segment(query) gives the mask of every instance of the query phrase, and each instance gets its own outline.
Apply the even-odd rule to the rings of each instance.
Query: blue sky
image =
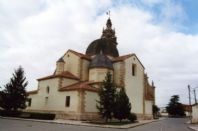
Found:
[[[128,0],[120,2],[121,1],[117,0],[113,5],[113,6],[117,6],[119,9],[120,4],[123,4],[133,6],[151,13],[154,15],[153,21],[155,24],[159,24],[162,22],[166,21],[169,23],[167,24],[171,24],[173,29],[177,31],[186,33],[187,34],[194,34],[198,33],[198,1],[196,0],[152,0]],[[166,10],[167,12],[170,7],[171,10],[173,15],[171,17],[170,15],[167,21],[167,19],[168,16],[164,16]],[[177,11],[178,9],[178,7],[180,11]],[[174,9],[175,6],[175,10]]]

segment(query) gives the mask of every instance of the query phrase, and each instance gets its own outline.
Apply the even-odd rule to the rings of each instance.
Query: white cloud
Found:
[[[150,80],[154,80],[156,87],[157,104],[161,105],[165,105],[168,101],[171,95],[180,93],[182,102],[187,102],[187,84],[192,84],[192,86],[196,86],[196,81],[198,78],[196,68],[198,64],[198,60],[196,58],[196,54],[198,51],[198,46],[196,43],[198,40],[198,35],[188,35],[181,32],[177,32],[173,29],[167,27],[165,19],[157,25],[153,24],[152,22],[155,17],[153,14],[133,6],[129,6],[125,4],[121,4],[118,6],[112,6],[114,1],[92,1],[94,0],[80,2],[76,1],[58,0],[60,1],[36,1],[32,0],[31,3],[22,1],[15,3],[6,3],[6,1],[1,1],[1,5],[0,24],[0,38],[0,49],[1,53],[0,58],[1,62],[0,67],[1,72],[0,81],[1,86],[5,84],[10,78],[14,68],[17,68],[18,65],[22,65],[25,69],[26,75],[29,81],[29,86],[27,90],[36,89],[37,84],[36,79],[43,76],[53,73],[55,68],[56,60],[60,57],[69,49],[77,50],[83,53],[90,42],[100,37],[107,18],[105,11],[109,8],[111,11],[111,18],[116,31],[119,43],[118,48],[121,55],[133,52],[136,53],[146,68],[146,71],[150,77]],[[164,16],[168,19],[174,17],[169,11],[163,10]],[[177,10],[183,17],[185,13],[179,6]],[[160,0],[146,0],[147,2],[154,3],[161,2]],[[169,4],[168,10],[173,8],[173,4]],[[169,21],[168,27],[171,23]]]

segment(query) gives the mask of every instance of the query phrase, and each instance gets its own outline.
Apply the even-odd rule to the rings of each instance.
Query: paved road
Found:
[[[189,129],[188,128],[188,124],[185,123],[189,120],[188,119],[180,118],[168,118],[166,119],[161,121],[155,122],[141,126],[131,129],[129,130],[132,131],[193,131]]]
[[[126,131],[192,131],[186,127],[188,126],[188,125],[184,123],[188,121],[187,119],[179,118],[168,118],[168,119],[156,122],[133,128],[127,129],[119,129],[101,128],[92,127],[76,126],[72,125],[54,124],[44,123],[27,121],[15,120],[4,119],[0,118],[0,131],[117,131],[121,130]]]

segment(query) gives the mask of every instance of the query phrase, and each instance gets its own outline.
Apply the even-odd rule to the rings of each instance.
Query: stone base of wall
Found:
[[[136,114],[138,120],[149,120],[153,119],[153,116],[149,114],[144,115],[142,114]]]
[[[60,119],[75,120],[91,121],[94,120],[100,120],[102,119],[100,115],[98,114],[100,113],[94,112],[89,112],[81,113],[71,112],[57,111],[41,110],[26,110],[24,111],[31,112],[47,113],[52,113],[56,114],[56,118],[54,119]],[[137,115],[137,119],[140,120],[149,120],[153,119],[153,116],[149,114],[145,115],[141,114],[135,114]]]
[[[197,124],[198,123],[198,119],[192,118],[192,122],[193,124]]]
[[[101,119],[100,115],[97,113],[90,112],[92,113],[86,112],[88,113],[57,113],[56,115],[56,119],[63,119],[78,120],[82,120],[86,121],[93,120],[97,120]]]
[[[144,115],[144,120],[149,120],[153,119],[153,115],[147,114],[148,115]]]
[[[99,114],[100,113],[94,112],[87,112],[83,113],[69,112],[57,111],[41,110],[24,110],[28,112],[32,112],[47,113],[52,113],[56,114],[56,118],[54,119],[60,119],[75,120],[81,120],[85,121],[94,120],[100,120],[101,118]]]

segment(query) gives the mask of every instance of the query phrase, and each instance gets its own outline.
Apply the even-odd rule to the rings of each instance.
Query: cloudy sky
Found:
[[[190,84],[192,88],[198,87],[198,61],[197,57],[198,49],[198,1],[194,0],[130,0],[122,1],[116,0],[86,0],[82,1],[68,0],[0,0],[0,77],[0,86],[5,85],[9,80],[14,70],[20,65],[25,69],[27,80],[29,81],[28,90],[32,90],[37,88],[37,83],[36,79],[53,73],[56,64],[56,60],[65,53],[68,49],[72,49],[84,53],[89,43],[101,36],[102,29],[105,25],[107,18],[106,11],[110,10],[113,27],[115,28],[118,41],[118,47],[120,55],[135,53],[139,58],[146,68],[145,72],[149,75],[149,79],[154,81],[156,86],[156,101],[158,106],[164,106],[168,103],[170,96],[176,94],[180,95],[182,103],[188,103],[188,94],[187,85]]]

